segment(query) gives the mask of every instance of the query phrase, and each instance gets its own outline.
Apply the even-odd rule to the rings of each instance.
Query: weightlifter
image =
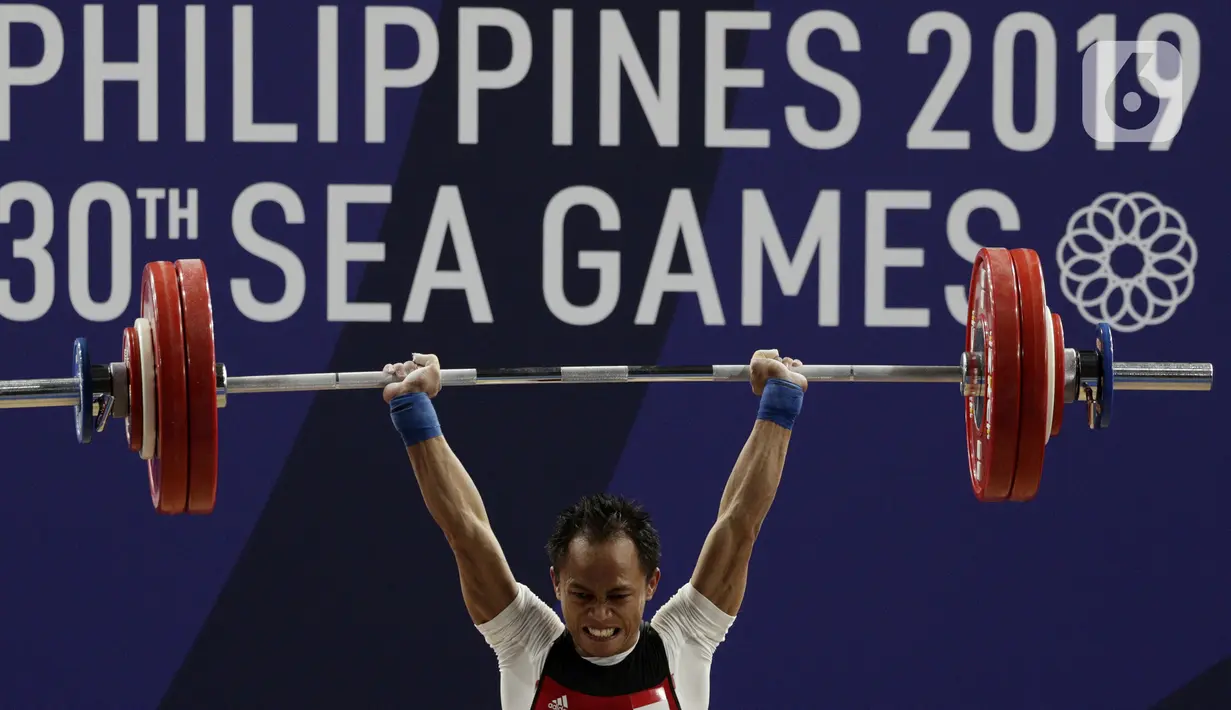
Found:
[[[808,381],[795,370],[802,362],[778,356],[778,350],[760,350],[750,361],[750,385],[760,401],[752,431],[735,463],[691,579],[666,602],[648,624],[643,621],[645,606],[659,586],[660,541],[648,514],[630,500],[605,494],[586,497],[560,514],[547,547],[551,564],[549,573],[564,620],[513,575],[491,527],[479,491],[446,440],[431,401],[441,389],[439,360],[433,355],[415,355],[412,360],[383,368],[397,380],[382,391],[430,512],[443,531],[457,559],[464,602],[475,625],[496,653],[501,677],[502,710],[707,710],[711,659],[736,617],[744,596],[751,552],[763,521],[776,494],[794,422],[801,408]]]

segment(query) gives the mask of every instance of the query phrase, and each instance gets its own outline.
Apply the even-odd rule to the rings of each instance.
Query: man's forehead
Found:
[[[563,562],[561,570],[566,581],[593,589],[631,585],[640,572],[640,563],[635,551],[630,553],[617,549],[599,549],[595,550],[572,550]]]
[[[570,556],[592,557],[601,558],[626,558],[637,554],[636,546],[630,538],[622,534],[599,540],[593,540],[583,535],[578,535],[571,541],[568,549]]]

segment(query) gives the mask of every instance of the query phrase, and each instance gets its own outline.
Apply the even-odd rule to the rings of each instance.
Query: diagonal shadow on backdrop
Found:
[[[457,5],[446,2],[439,25],[442,60],[424,92],[381,233],[387,260],[368,267],[354,300],[393,303],[393,324],[347,324],[329,366],[336,370],[371,370],[420,350],[438,353],[445,367],[655,361],[675,307],[669,294],[654,326],[634,326],[632,320],[670,189],[689,188],[703,216],[721,153],[704,147],[702,131],[682,130],[681,148],[657,148],[628,82],[623,80],[623,140],[619,150],[598,148],[598,10],[575,10],[574,147],[551,147],[551,6],[520,0],[507,6],[526,19],[534,37],[535,57],[527,77],[513,90],[483,92],[479,145],[457,146]],[[451,552],[424,507],[402,448],[378,392],[330,393],[316,398],[260,521],[160,707],[166,710],[195,707],[390,707],[492,707],[498,697],[497,662],[465,614]],[[547,599],[550,593],[543,545],[556,512],[581,494],[604,490],[612,475],[645,390],[640,385],[608,388],[530,387],[444,391],[436,402],[445,433],[483,492],[491,519],[515,574]],[[622,297],[614,313],[601,324],[583,328],[566,325],[549,313],[542,296],[542,213],[552,195],[570,185],[592,185],[607,191],[621,208],[619,233],[601,234],[595,216],[584,209],[572,216],[564,257],[567,290],[574,303],[593,300],[597,278],[575,268],[577,248],[620,249]],[[495,322],[475,325],[462,291],[435,291],[424,324],[399,323],[439,185],[459,186]],[[704,76],[704,9],[751,9],[751,3],[685,3],[681,8],[682,77]],[[657,76],[657,8],[622,0],[603,7],[622,10],[652,77]],[[681,126],[701,126],[704,106],[704,82],[681,83]],[[508,61],[509,41],[495,31],[483,34],[482,67],[501,67]],[[729,36],[729,66],[742,62],[745,39],[737,31]],[[457,268],[449,247],[441,268]]]

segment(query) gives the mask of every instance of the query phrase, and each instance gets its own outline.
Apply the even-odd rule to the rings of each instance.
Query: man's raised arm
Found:
[[[801,408],[808,381],[792,369],[803,364],[797,360],[778,357],[778,350],[762,350],[755,353],[750,364],[752,391],[762,398],[756,422],[733,468],[722,497],[716,522],[707,537],[691,580],[692,586],[727,615],[735,616],[741,606],[745,591],[750,558],[755,541],[776,494],[785,461],[793,423]]]
[[[431,401],[441,389],[439,361],[435,356],[415,354],[412,361],[384,366],[384,371],[401,380],[385,387],[383,395],[390,408],[391,418],[406,447],[408,456],[428,510],[443,532],[456,558],[465,604],[475,624],[483,624],[491,620],[514,601],[518,590],[514,577],[489,522],[481,496],[466,470],[443,436]]]

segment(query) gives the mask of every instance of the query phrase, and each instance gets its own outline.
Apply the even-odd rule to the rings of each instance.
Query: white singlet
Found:
[[[476,627],[496,653],[501,677],[501,710],[526,710],[531,707],[538,681],[551,646],[566,629],[556,612],[521,583],[515,600],[492,620]],[[710,690],[709,678],[712,656],[736,618],[725,613],[687,583],[656,612],[650,623],[663,640],[676,692],[681,706],[690,710],[707,710]],[[608,658],[586,659],[598,665],[615,665],[626,658],[631,650]]]

